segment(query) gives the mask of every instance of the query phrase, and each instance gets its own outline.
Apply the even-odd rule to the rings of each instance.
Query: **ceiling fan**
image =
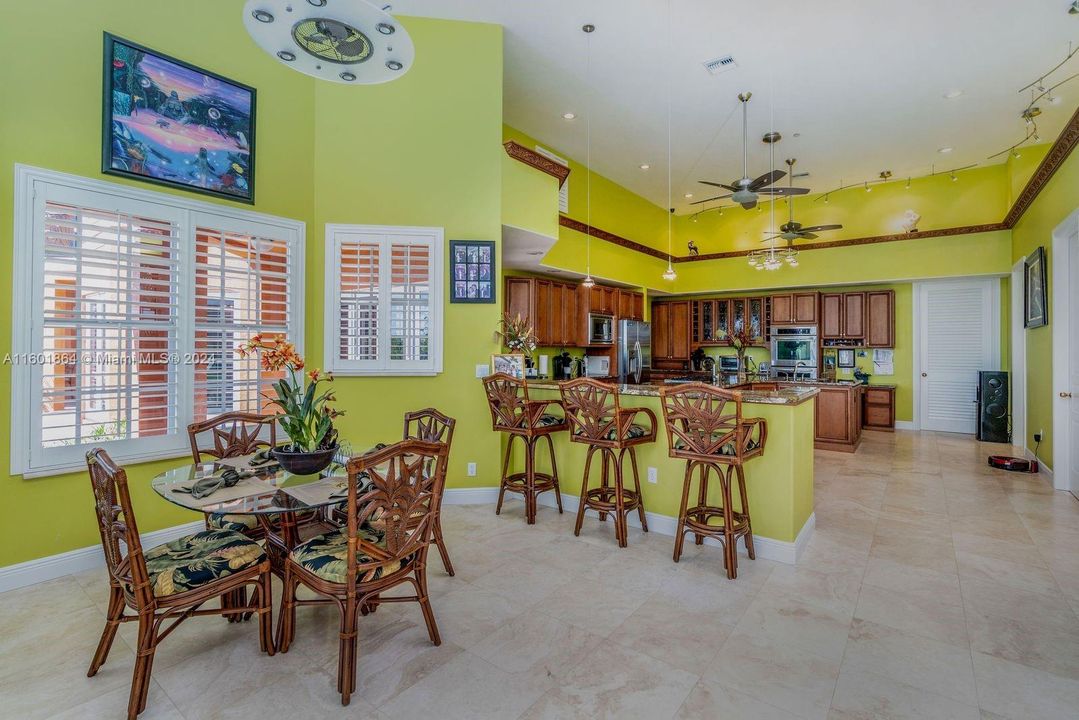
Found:
[[[794,195],[807,194],[810,190],[802,188],[785,187],[769,187],[786,175],[785,171],[773,170],[752,180],[748,174],[748,146],[747,105],[752,96],[749,91],[738,95],[743,111],[743,177],[729,184],[725,184],[701,180],[700,183],[729,190],[729,194],[714,197],[692,203],[694,205],[730,198],[747,210],[757,206],[759,195]],[[766,133],[763,139],[765,143],[774,144],[783,137],[777,132]]]
[[[826,231],[841,229],[842,224],[833,224],[804,227],[794,220],[793,197],[788,200],[789,212],[789,220],[779,228],[780,233],[765,238],[762,242],[767,242],[777,238],[782,238],[792,244],[795,240],[808,239],[815,239],[820,236],[815,233]],[[786,159],[786,163],[790,170],[790,182],[792,185],[795,159]]]

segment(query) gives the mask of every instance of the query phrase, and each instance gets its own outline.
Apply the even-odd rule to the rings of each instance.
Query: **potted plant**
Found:
[[[524,318],[519,314],[512,318],[507,312],[500,321],[500,330],[496,332],[510,351],[524,354],[529,367],[531,367],[532,359],[532,353],[537,347],[536,339],[532,328]]]
[[[338,448],[338,433],[332,421],[345,413],[330,406],[336,399],[332,391],[320,389],[322,385],[333,381],[332,373],[322,374],[318,369],[308,372],[306,387],[303,381],[304,359],[297,353],[293,344],[281,338],[264,338],[260,335],[255,335],[237,348],[240,357],[258,356],[263,370],[270,372],[287,371],[286,375],[272,384],[274,395],[266,394],[267,398],[280,409],[279,422],[290,440],[289,444],[273,448],[272,453],[284,469],[294,474],[304,475],[317,473],[329,466]]]
[[[738,370],[739,382],[745,381],[746,377],[746,352],[747,348],[753,345],[753,337],[747,328],[743,327],[735,332],[728,332],[727,339],[731,346],[735,349],[739,368]]]

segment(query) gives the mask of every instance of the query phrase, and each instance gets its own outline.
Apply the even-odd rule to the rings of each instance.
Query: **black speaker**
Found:
[[[979,376],[977,399],[978,411],[977,439],[984,442],[1011,443],[1010,426],[1008,373],[1001,371],[980,371]]]

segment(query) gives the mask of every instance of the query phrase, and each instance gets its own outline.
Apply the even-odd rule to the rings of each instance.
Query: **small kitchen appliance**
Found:
[[[595,378],[606,378],[611,376],[610,359],[607,355],[588,355],[584,357],[585,367],[585,376]]]
[[[588,321],[587,327],[589,332],[588,339],[590,345],[609,345],[614,343],[614,317],[610,315],[593,313],[589,313],[587,317]]]

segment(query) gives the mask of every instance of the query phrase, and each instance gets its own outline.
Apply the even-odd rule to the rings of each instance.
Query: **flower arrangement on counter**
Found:
[[[734,349],[738,358],[739,370],[740,375],[745,373],[746,369],[745,361],[747,348],[753,345],[754,338],[749,330],[745,326],[734,332],[728,332],[727,338],[729,343]]]
[[[322,373],[317,369],[309,371],[306,376],[309,381],[305,388],[302,373],[305,363],[293,344],[281,338],[264,338],[260,335],[255,335],[236,348],[240,357],[258,356],[262,370],[269,372],[287,371],[286,376],[272,384],[276,397],[266,393],[267,399],[281,410],[279,422],[291,441],[291,452],[309,453],[337,447],[338,433],[332,421],[345,413],[330,406],[337,399],[331,390],[321,391],[320,386],[333,381],[332,373]]]
[[[510,351],[522,353],[530,358],[537,345],[532,326],[519,314],[512,318],[507,312],[500,321],[500,330],[496,332]]]

